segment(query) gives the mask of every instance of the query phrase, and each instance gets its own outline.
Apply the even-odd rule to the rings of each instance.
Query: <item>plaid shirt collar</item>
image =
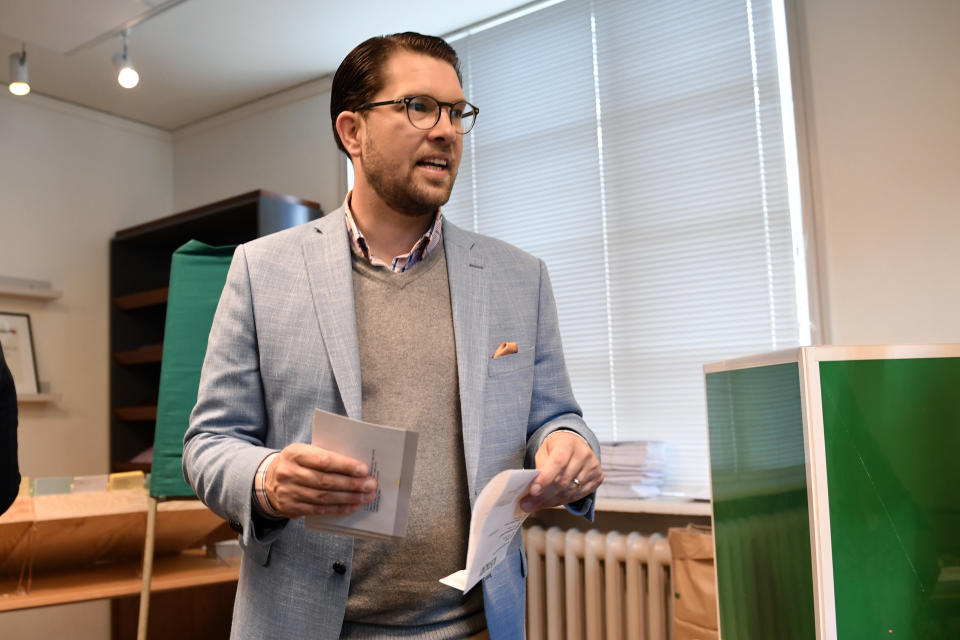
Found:
[[[354,254],[367,260],[374,266],[386,268],[394,272],[401,273],[411,268],[423,260],[440,243],[442,234],[442,215],[439,208],[434,222],[424,235],[418,239],[409,252],[397,256],[388,262],[373,254],[361,232],[355,222],[350,207],[351,191],[346,197],[344,202],[345,220],[352,250]]]

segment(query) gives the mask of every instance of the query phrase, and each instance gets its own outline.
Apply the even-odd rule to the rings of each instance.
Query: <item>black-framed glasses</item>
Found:
[[[439,101],[430,96],[420,96],[404,97],[393,100],[367,103],[362,105],[353,111],[359,111],[387,105],[403,104],[409,121],[415,127],[422,130],[430,130],[438,123],[441,116],[442,107],[447,107],[450,120],[456,132],[462,135],[468,133],[475,125],[479,109],[475,106],[465,101],[461,101],[453,103]]]

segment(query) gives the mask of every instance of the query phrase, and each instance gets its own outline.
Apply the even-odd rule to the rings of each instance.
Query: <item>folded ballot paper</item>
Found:
[[[488,575],[505,557],[510,544],[528,514],[519,508],[519,501],[525,495],[530,484],[539,472],[535,470],[507,470],[501,472],[488,482],[476,500],[472,511],[466,563],[466,568],[441,579],[441,583],[466,592]]]
[[[342,535],[387,540],[396,540],[405,537],[415,463],[418,433],[402,429],[371,424],[315,409],[311,444],[365,462],[369,467],[371,476],[378,480],[377,498],[352,514],[327,514],[306,516],[305,523],[307,528]]]

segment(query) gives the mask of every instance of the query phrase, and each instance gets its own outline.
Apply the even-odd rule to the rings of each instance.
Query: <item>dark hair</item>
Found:
[[[347,153],[336,129],[336,119],[342,111],[354,111],[360,106],[371,101],[372,97],[381,90],[384,84],[383,70],[390,55],[399,50],[405,50],[426,55],[448,62],[456,71],[458,79],[462,83],[458,57],[454,49],[442,38],[410,32],[372,37],[354,48],[342,61],[333,78],[330,99],[330,112],[334,138],[339,149]]]

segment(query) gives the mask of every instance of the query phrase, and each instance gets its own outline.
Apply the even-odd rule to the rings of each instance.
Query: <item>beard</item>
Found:
[[[391,161],[380,151],[373,140],[369,136],[364,142],[363,156],[366,178],[379,197],[394,211],[410,217],[420,217],[434,215],[438,209],[449,200],[458,169],[451,165],[450,172],[445,184],[436,188],[430,188],[410,170],[405,160]]]

